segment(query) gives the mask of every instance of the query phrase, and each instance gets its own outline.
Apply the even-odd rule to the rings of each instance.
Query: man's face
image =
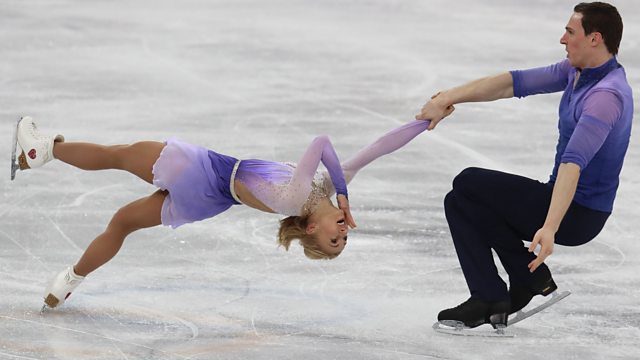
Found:
[[[564,45],[567,52],[567,56],[572,66],[582,69],[588,64],[588,59],[590,54],[592,37],[591,35],[586,35],[582,26],[582,19],[583,15],[580,13],[574,13],[569,20],[569,21],[565,28],[565,32],[559,42]]]

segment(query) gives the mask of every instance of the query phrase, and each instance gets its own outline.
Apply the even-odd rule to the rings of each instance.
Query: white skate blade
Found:
[[[437,332],[452,335],[463,336],[486,337],[496,337],[511,338],[516,335],[506,332],[505,327],[498,327],[497,329],[493,329],[490,324],[485,324],[475,328],[466,327],[462,322],[449,323],[435,322],[432,327]]]
[[[515,313],[514,318],[509,318],[508,322],[508,326],[511,326],[521,321],[526,319],[531,316],[534,315],[551,306],[570,295],[572,293],[569,291],[565,291],[561,292],[555,291],[551,293],[551,299],[528,311],[521,310]]]
[[[17,122],[13,132],[12,150],[11,155],[11,180],[14,180],[15,178],[16,173],[19,168],[19,166],[17,162],[16,161],[16,154],[18,146],[17,141],[18,126],[22,118],[20,118]]]

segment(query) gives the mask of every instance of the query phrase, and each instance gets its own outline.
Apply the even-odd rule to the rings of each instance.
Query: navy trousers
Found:
[[[509,299],[507,285],[500,277],[493,259],[492,250],[496,252],[509,277],[510,284],[529,285],[533,282],[533,275],[529,272],[528,265],[537,255],[529,252],[523,241],[531,241],[534,235],[542,226],[546,218],[554,184],[547,184],[524,177],[497,171],[478,168],[469,168],[462,171],[453,181],[453,188],[445,198],[445,213],[460,263],[472,297],[491,302],[502,301]],[[593,210],[572,202],[556,234],[555,243],[568,246],[582,245],[593,239],[602,229],[610,213]]]

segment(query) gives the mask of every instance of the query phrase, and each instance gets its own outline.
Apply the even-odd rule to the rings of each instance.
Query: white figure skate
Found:
[[[38,130],[36,125],[31,117],[25,116],[19,120],[15,130],[14,139],[14,147],[12,151],[11,178],[13,181],[17,169],[23,170],[40,167],[54,158],[53,153],[53,147],[55,142],[64,142],[64,137],[61,135],[54,136],[41,134]],[[19,147],[21,151],[17,164],[15,155]]]
[[[73,266],[69,266],[68,268],[61,272],[51,281],[44,294],[44,298],[45,306],[52,308],[62,305],[75,289],[85,278],[76,274],[73,269]]]

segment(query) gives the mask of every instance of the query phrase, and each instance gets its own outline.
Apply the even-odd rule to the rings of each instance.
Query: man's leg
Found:
[[[552,193],[552,186],[520,176],[484,169],[470,168],[462,172],[454,181],[454,191],[462,212],[466,214],[478,233],[475,240],[494,249],[509,276],[512,311],[517,311],[528,303],[533,295],[540,294],[545,295],[557,289],[548,268],[544,263],[532,274],[526,265],[537,256],[529,251],[522,241],[531,241],[536,231],[541,228],[545,220]],[[584,244],[599,234],[609,214],[585,208],[572,202],[556,235],[556,244],[574,246]],[[489,299],[504,296],[506,289],[505,284],[494,281],[486,284],[491,277],[474,281],[469,286],[473,293],[476,289],[479,297]],[[493,261],[489,267],[486,261],[467,262],[475,266],[466,265],[472,278],[483,272],[473,267],[483,267],[484,271],[495,268]],[[490,274],[497,276],[497,271]]]
[[[533,275],[529,272],[527,264],[535,258],[535,254],[528,252],[522,241],[531,241],[534,234],[543,224],[550,201],[552,188],[547,185],[525,177],[496,171],[476,168],[469,168],[460,173],[454,180],[454,191],[460,208],[468,217],[478,232],[472,241],[482,242],[495,250],[509,275],[511,282],[528,283],[533,282]],[[479,290],[483,296],[490,298],[495,297],[496,287]],[[506,296],[506,287],[502,286],[500,290],[501,296]]]
[[[445,198],[445,213],[459,261],[469,289],[471,296],[489,302],[503,301],[508,299],[506,287],[499,275],[494,262],[490,244],[484,235],[484,224],[478,226],[476,221],[471,220],[476,215],[478,206],[459,194],[456,190],[452,190]],[[471,206],[474,211],[469,211]]]
[[[445,310],[439,314],[439,320],[448,319],[462,321],[471,328],[489,320],[489,316],[494,315],[493,324],[506,323],[506,313],[510,312],[510,296],[506,285],[499,275],[493,260],[491,249],[496,251],[510,276],[527,282],[531,276],[526,265],[536,256],[528,251],[521,241],[528,235],[509,221],[511,217],[516,217],[516,222],[543,221],[546,214],[545,194],[551,192],[546,185],[523,177],[483,169],[471,168],[463,171],[454,179],[453,189],[445,199],[445,211],[454,243],[472,298],[456,308]]]
[[[490,301],[498,301],[508,298],[506,286],[497,273],[490,250],[492,248],[496,251],[509,275],[519,281],[530,282],[531,276],[526,265],[535,257],[522,243],[523,239],[530,239],[543,222],[550,197],[550,188],[546,185],[524,177],[484,169],[470,168],[463,171],[454,179],[451,197],[454,201],[445,207],[456,248],[469,249],[461,258],[461,265],[465,273],[472,295]],[[454,208],[457,215],[450,216]],[[463,218],[466,224],[459,224]],[[465,242],[464,246],[456,245]]]

